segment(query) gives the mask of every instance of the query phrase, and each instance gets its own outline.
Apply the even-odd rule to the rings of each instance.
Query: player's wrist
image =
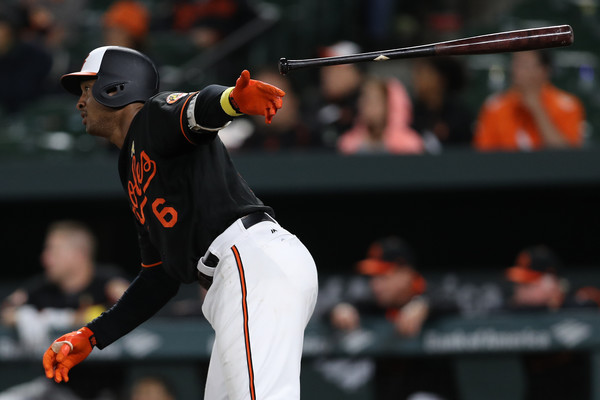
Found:
[[[96,340],[94,332],[89,328],[86,326],[78,330],[78,332],[80,332],[86,337],[90,344],[93,349],[96,345]]]
[[[221,106],[225,113],[233,117],[244,115],[241,113],[237,104],[233,98],[232,93],[235,87],[229,87],[223,92],[221,96],[220,101]]]

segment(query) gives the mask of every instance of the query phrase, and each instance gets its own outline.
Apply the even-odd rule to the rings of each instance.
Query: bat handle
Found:
[[[289,71],[290,70],[289,65],[287,58],[283,57],[279,59],[279,70],[280,74],[285,76]]]

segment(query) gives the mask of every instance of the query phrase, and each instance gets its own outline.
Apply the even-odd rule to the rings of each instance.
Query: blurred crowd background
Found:
[[[125,198],[111,191],[72,193],[86,181],[109,176],[105,171],[88,176],[76,172],[113,168],[116,185],[116,149],[85,134],[73,97],[60,89],[59,76],[78,69],[90,50],[101,45],[124,45],[147,53],[158,65],[162,90],[194,91],[214,82],[231,87],[244,68],[254,77],[285,89],[284,105],[270,126],[261,118],[239,117],[219,134],[237,162],[256,169],[263,180],[279,182],[258,196],[274,207],[283,224],[294,229],[314,253],[320,272],[320,296],[311,326],[327,327],[323,334],[334,342],[373,345],[369,327],[384,325],[398,342],[420,340],[423,331],[448,317],[466,320],[510,315],[566,315],[571,324],[562,334],[576,341],[582,325],[572,324],[575,315],[597,316],[600,299],[599,251],[600,231],[600,179],[593,180],[596,168],[577,170],[580,156],[593,163],[600,139],[600,99],[597,79],[600,6],[597,0],[422,0],[418,2],[379,0],[6,0],[0,4],[0,171],[7,173],[3,182],[20,181],[20,193],[0,191],[3,218],[0,351],[26,363],[45,349],[54,331],[83,324],[113,304],[136,273],[139,259],[132,219]],[[313,398],[443,400],[477,399],[458,383],[460,372],[448,357],[355,357],[351,352],[333,357],[311,357],[304,367],[314,383],[306,387]],[[501,31],[569,23],[576,34],[573,46],[546,51],[389,61],[293,71],[285,78],[276,71],[279,57],[294,59],[332,56],[417,45]],[[0,400],[66,399],[186,400],[201,383],[206,360],[199,360],[192,384],[185,375],[130,372],[131,364],[90,364],[67,388],[42,380],[19,379],[18,370],[0,380]],[[599,400],[598,357],[589,352],[561,351],[524,354],[507,374],[522,377],[490,390],[485,399]],[[361,186],[342,191],[314,186],[305,192],[277,179],[304,175],[278,170],[279,165],[313,167],[306,172],[346,179],[343,168],[359,171]],[[205,324],[200,309],[204,293],[196,285],[185,288],[157,318]],[[477,182],[455,187],[434,177],[445,167],[461,182],[463,164],[475,170],[482,165],[493,183]],[[70,181],[55,173],[56,183],[32,180],[36,168],[71,168]],[[396,186],[380,176],[421,176],[431,186]],[[527,166],[546,179],[543,184],[524,188],[520,168]],[[537,171],[535,161],[553,168],[547,173]],[[46,190],[53,185],[71,190],[61,194]],[[509,158],[516,153],[542,156],[528,159]],[[420,167],[418,171],[396,170],[388,166]],[[339,175],[316,170],[332,167]],[[397,164],[397,158],[415,161]],[[494,160],[488,165],[479,156]]]
[[[28,154],[41,151],[86,152],[103,145],[83,135],[79,117],[57,83],[60,75],[78,68],[90,49],[107,44],[125,45],[145,52],[159,65],[163,90],[194,90],[212,82],[232,86],[241,70],[248,67],[254,75],[284,86],[288,93],[284,113],[274,126],[264,128],[251,119],[242,120],[226,135],[229,148],[241,151],[338,151],[344,153],[383,151],[395,153],[438,153],[450,145],[481,149],[526,150],[557,146],[551,141],[526,140],[509,146],[478,137],[477,124],[485,101],[515,84],[511,56],[506,54],[427,60],[410,60],[361,64],[347,68],[355,70],[356,77],[342,68],[296,71],[285,78],[275,76],[279,57],[308,58],[370,51],[422,44],[499,31],[568,23],[573,26],[576,38],[574,46],[553,50],[547,54],[547,76],[557,88],[573,95],[582,107],[569,143],[571,147],[594,146],[599,103],[595,75],[598,61],[595,49],[598,14],[596,1],[554,0],[514,0],[492,3],[462,0],[430,0],[414,3],[385,0],[318,1],[314,0],[290,1],[228,0],[195,1],[21,0],[8,0],[0,8],[0,127],[0,152],[9,155]],[[399,116],[392,121],[386,132],[369,132],[387,144],[364,149],[357,138],[367,134],[353,124],[366,118],[357,100],[364,91],[370,92],[361,97],[378,96],[371,78],[391,82],[389,114]],[[380,82],[379,96],[385,96],[384,83]],[[347,140],[338,140],[343,133],[349,133]]]

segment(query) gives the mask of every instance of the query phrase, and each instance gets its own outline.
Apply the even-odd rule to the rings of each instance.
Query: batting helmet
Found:
[[[92,94],[95,100],[101,104],[113,108],[119,108],[135,102],[144,102],[158,92],[159,78],[157,70],[153,62],[145,55],[137,51],[125,47],[113,46],[106,46],[97,48],[90,52],[83,65],[81,71],[63,75],[60,80],[63,87],[71,93],[81,96],[80,82],[84,80],[91,79],[97,79],[92,89]]]

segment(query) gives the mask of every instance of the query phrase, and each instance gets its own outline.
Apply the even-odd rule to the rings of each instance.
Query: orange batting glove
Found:
[[[95,338],[93,333],[88,327],[84,327],[76,331],[66,334],[55,340],[43,356],[43,366],[45,370],[46,377],[55,380],[58,384],[62,381],[69,382],[68,373],[70,369],[85,359],[91,352],[95,343]]]
[[[235,86],[229,95],[229,100],[233,109],[239,113],[251,115],[264,115],[266,124],[270,124],[278,109],[282,108],[282,98],[286,93],[284,91],[274,86],[261,81],[250,79],[250,74],[248,70],[244,70],[236,82]]]

